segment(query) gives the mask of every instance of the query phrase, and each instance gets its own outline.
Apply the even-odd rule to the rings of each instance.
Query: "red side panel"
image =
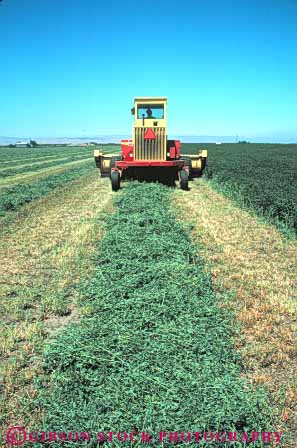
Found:
[[[180,140],[175,140],[176,154],[176,158],[179,158],[180,156],[180,148],[181,144]]]
[[[132,141],[133,140],[122,140],[121,143],[121,147],[123,160],[128,161],[133,161],[134,159],[134,147]]]
[[[174,147],[170,147],[170,157],[171,159],[175,159],[176,157],[176,148]]]

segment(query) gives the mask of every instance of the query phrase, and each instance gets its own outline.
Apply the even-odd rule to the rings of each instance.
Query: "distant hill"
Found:
[[[131,138],[131,135],[124,135],[120,134],[116,135],[93,135],[81,137],[59,137],[55,138],[49,137],[33,137],[39,144],[44,144],[48,143],[55,144],[80,143],[94,141],[100,143],[119,143],[121,139],[127,139]],[[236,136],[220,136],[198,135],[180,135],[169,135],[169,139],[179,139],[185,143],[236,143]],[[297,143],[297,138],[270,138],[266,137],[250,138],[243,136],[238,136],[237,139],[242,141],[245,140],[254,143]],[[30,139],[23,136],[16,137],[0,136],[0,145],[5,145],[14,144],[18,141],[29,141]]]

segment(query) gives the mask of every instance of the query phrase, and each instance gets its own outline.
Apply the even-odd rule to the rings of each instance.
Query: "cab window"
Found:
[[[148,105],[138,105],[137,110],[137,118],[140,119],[144,118],[145,119],[163,119],[164,117],[164,105],[150,104],[146,104]]]

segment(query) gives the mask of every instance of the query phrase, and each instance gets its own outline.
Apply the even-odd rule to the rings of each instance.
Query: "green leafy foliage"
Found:
[[[210,144],[183,144],[183,153],[189,153],[199,146],[209,150],[208,168],[205,172],[206,176],[217,189],[243,206],[252,209],[259,215],[278,226],[282,231],[297,232],[297,145],[248,144],[224,144],[220,145]]]
[[[187,229],[175,220],[169,209],[170,189],[161,185],[130,183],[122,194],[116,197],[117,212],[106,219],[106,233],[98,248],[94,259],[95,267],[90,277],[81,282],[79,288],[82,317],[79,322],[69,325],[47,347],[44,360],[45,376],[38,381],[39,396],[35,404],[45,411],[44,430],[83,431],[144,431],[153,434],[163,431],[192,431],[207,430],[234,431],[267,430],[270,425],[270,413],[264,392],[253,391],[241,377],[244,367],[232,344],[233,320],[225,308],[220,307],[209,276],[205,271],[203,263],[188,236]],[[96,440],[87,446],[98,446]],[[149,446],[162,446],[158,442]],[[116,446],[107,442],[105,446]],[[219,446],[214,441],[211,446]]]

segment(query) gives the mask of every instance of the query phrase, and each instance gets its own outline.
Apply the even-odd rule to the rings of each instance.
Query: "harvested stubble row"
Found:
[[[116,198],[117,212],[106,218],[106,233],[98,248],[94,270],[91,277],[81,282],[80,289],[81,320],[65,328],[57,338],[46,349],[44,363],[44,377],[38,380],[39,397],[35,405],[44,411],[44,431],[89,431],[95,434],[99,431],[144,431],[155,436],[161,431],[235,431],[268,430],[271,426],[271,415],[264,391],[251,389],[240,376],[244,368],[232,344],[232,321],[225,308],[220,307],[213,291],[210,277],[204,271],[204,266],[188,236],[187,229],[175,221],[169,210],[170,189],[161,185],[133,183],[127,186],[122,194]],[[167,446],[167,442],[159,443],[155,440],[148,446]],[[118,442],[106,442],[105,446],[123,446]],[[213,441],[211,446],[230,446],[224,443]],[[98,446],[95,440],[87,446]],[[186,446],[198,446],[193,441]],[[257,442],[251,446],[263,446]],[[231,446],[245,446],[235,443]],[[199,446],[207,445],[202,441]]]

